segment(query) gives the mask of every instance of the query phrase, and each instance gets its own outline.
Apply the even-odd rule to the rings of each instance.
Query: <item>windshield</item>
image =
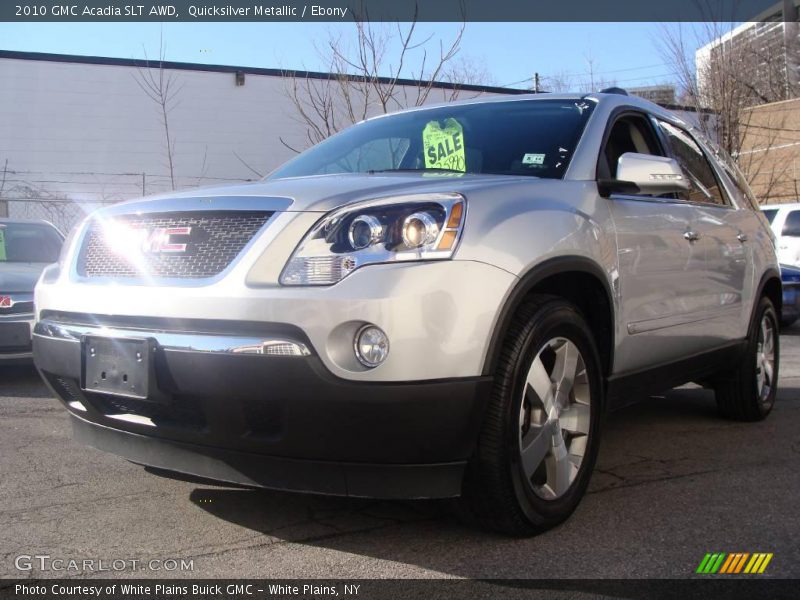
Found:
[[[594,103],[583,100],[547,100],[537,99],[455,105],[411,111],[370,120],[351,127],[306,151],[270,175],[267,179],[341,173],[367,173],[401,171],[422,171],[562,178]]]
[[[33,223],[7,223],[0,223],[0,264],[10,262],[20,263],[21,262],[52,263],[58,260],[62,242],[61,236],[56,229],[48,225]]]

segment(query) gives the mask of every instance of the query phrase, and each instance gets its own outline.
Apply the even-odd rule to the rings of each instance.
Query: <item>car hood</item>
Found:
[[[0,263],[0,292],[15,292],[19,293],[32,292],[39,277],[46,264],[42,263]]]
[[[268,180],[244,184],[201,188],[127,202],[113,206],[113,212],[130,212],[138,210],[181,210],[182,204],[187,211],[191,205],[201,202],[207,207],[217,205],[222,209],[231,197],[246,201],[252,198],[254,208],[303,212],[325,212],[353,202],[399,195],[444,192],[459,192],[466,193],[477,188],[505,185],[513,181],[536,181],[532,176],[462,175],[446,173],[415,173],[340,174]]]

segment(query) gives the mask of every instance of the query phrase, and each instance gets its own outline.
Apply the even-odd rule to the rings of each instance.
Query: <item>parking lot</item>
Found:
[[[690,577],[706,552],[774,552],[766,576],[800,577],[798,500],[800,487],[800,326],[782,336],[781,387],[773,414],[762,424],[731,423],[716,416],[712,393],[696,388],[684,388],[642,402],[612,415],[607,421],[598,465],[587,496],[567,524],[532,539],[511,539],[469,529],[453,518],[450,503],[365,501],[224,488],[163,478],[116,457],[73,443],[66,413],[48,393],[31,368],[0,367],[0,577],[107,576],[110,572],[16,570],[16,556],[44,554],[63,560],[138,560],[154,570],[143,572],[128,568],[118,575],[156,577],[468,577],[472,578],[631,577]],[[165,570],[171,559],[187,559],[192,571]]]

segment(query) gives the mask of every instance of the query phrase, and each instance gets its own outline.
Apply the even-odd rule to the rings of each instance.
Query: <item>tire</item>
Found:
[[[572,513],[585,493],[597,456],[603,400],[601,364],[591,331],[577,308],[564,300],[549,296],[537,295],[519,309],[512,321],[502,347],[494,385],[476,451],[467,468],[459,513],[468,513],[470,521],[490,530],[517,536],[533,535],[561,523]],[[560,387],[555,387],[555,380],[561,381]]]
[[[721,377],[715,388],[716,401],[720,414],[735,421],[756,421],[764,419],[772,409],[775,400],[779,370],[779,347],[780,343],[777,312],[769,299],[763,296],[759,302],[742,357],[734,369]],[[768,340],[765,349],[765,335],[767,340],[771,337],[771,345]]]

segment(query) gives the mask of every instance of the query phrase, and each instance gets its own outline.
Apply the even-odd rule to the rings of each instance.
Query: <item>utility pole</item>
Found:
[[[538,72],[534,72],[534,92],[536,93],[540,93],[541,89],[540,88],[540,77]]]
[[[2,198],[3,192],[5,187],[6,179],[8,171],[8,159],[6,159],[4,165],[2,174],[2,178],[0,181],[0,198]],[[8,202],[6,201],[0,200],[0,217],[8,217]]]
[[[783,0],[784,49],[786,77],[786,95],[787,99],[791,98],[798,92],[800,84],[800,43],[798,43],[798,36],[800,33],[798,30],[798,10],[792,0]]]

